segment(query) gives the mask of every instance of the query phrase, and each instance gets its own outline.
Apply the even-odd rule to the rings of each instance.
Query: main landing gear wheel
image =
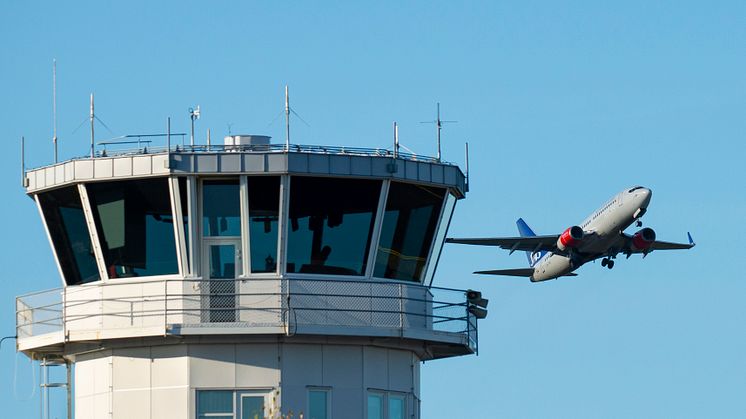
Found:
[[[612,269],[614,266],[614,261],[610,259],[606,258],[603,258],[601,262],[601,265],[608,268],[608,269]]]
[[[606,258],[603,258],[601,262],[601,266],[604,267],[606,267],[608,262],[610,261]]]

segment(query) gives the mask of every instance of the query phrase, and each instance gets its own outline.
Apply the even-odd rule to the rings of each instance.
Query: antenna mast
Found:
[[[459,121],[455,121],[441,120],[440,117],[440,105],[438,101],[437,105],[436,120],[432,121],[425,121],[420,123],[436,123],[437,153],[437,161],[441,161],[441,131],[443,123],[455,123]]]
[[[393,152],[394,158],[397,158],[399,153],[399,143],[398,126],[397,122],[393,122],[394,144],[394,148]]]
[[[466,142],[465,143],[465,164],[466,176],[465,191],[469,192],[469,184],[470,186],[469,177],[469,145],[468,141]]]
[[[54,158],[54,162],[57,163],[58,161],[58,149],[57,124],[56,101],[56,59],[53,59],[53,138]]]
[[[190,143],[192,147],[195,145],[194,130],[194,121],[200,118],[200,108],[198,104],[195,108],[190,108],[189,110],[191,122],[191,130]]]
[[[94,122],[95,118],[94,107],[94,95],[92,92],[90,95],[90,134],[91,138],[90,149],[90,157],[93,158],[95,157],[94,140]]]
[[[290,139],[290,114],[289,97],[289,93],[288,84],[285,87],[285,105],[286,127],[286,151],[290,150],[289,149]]]

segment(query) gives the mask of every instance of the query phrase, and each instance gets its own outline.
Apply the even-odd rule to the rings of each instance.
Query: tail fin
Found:
[[[521,237],[532,237],[537,235],[534,232],[526,223],[521,217],[516,222],[519,233]],[[526,253],[530,267],[534,267],[535,264],[547,253],[546,251],[536,252],[531,252],[527,251]]]

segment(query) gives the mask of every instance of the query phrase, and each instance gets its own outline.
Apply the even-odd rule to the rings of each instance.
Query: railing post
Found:
[[[68,340],[67,328],[66,321],[66,308],[67,304],[66,299],[67,287],[63,287],[62,292],[62,326],[63,338],[66,343]]]
[[[403,284],[399,284],[398,289],[399,287],[399,306],[400,328],[400,335],[404,336],[403,335],[404,329],[404,317],[403,300],[404,296],[403,291]]]
[[[163,312],[164,320],[164,336],[166,336],[168,331],[168,309],[167,305],[168,301],[168,280],[164,280],[164,308]]]
[[[471,322],[469,314],[469,307],[468,300],[465,304],[465,317],[467,328],[466,330],[467,334],[467,345],[471,346]]]

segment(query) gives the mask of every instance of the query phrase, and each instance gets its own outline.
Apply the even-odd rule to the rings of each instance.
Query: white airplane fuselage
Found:
[[[572,250],[579,256],[571,257],[548,252],[536,262],[531,280],[535,282],[556,278],[568,274],[593,259],[583,258],[582,254],[604,255],[613,258],[620,250],[612,248],[621,233],[645,213],[652,196],[651,190],[643,187],[636,187],[617,194],[601,207],[595,211],[579,225],[584,230],[584,237],[578,247]]]

